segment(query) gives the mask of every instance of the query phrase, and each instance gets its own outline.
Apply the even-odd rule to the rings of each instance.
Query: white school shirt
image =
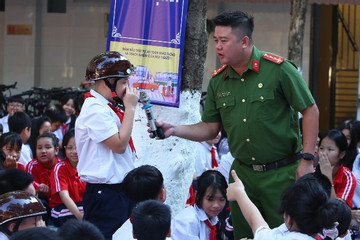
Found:
[[[220,161],[221,161],[223,156],[230,152],[228,142],[228,138],[224,138],[222,139],[221,139],[218,145],[217,151],[219,156]]]
[[[0,232],[0,240],[8,240],[10,239],[6,236],[8,235],[6,235],[2,232]]]
[[[358,154],[355,159],[353,165],[352,172],[355,177],[357,182],[353,198],[353,207],[356,208],[360,208],[360,164],[360,154]]]
[[[62,143],[64,135],[63,134],[63,128],[61,124],[58,130],[57,128],[57,130],[53,132],[58,139],[60,143],[61,141]],[[65,123],[65,124],[70,124],[71,122],[71,117],[69,117],[69,118]],[[69,125],[67,127],[69,131]]]
[[[190,206],[184,209],[178,213],[172,221],[171,228],[171,240],[209,240],[210,231],[209,227],[203,222],[208,219],[206,213],[195,204],[195,206]],[[209,220],[212,225],[216,225],[218,221],[218,216],[213,218]]]
[[[228,153],[222,156],[221,161],[219,165],[218,170],[225,178],[227,183],[229,184],[229,179],[230,171],[232,164],[234,160],[234,158],[229,151]]]
[[[112,236],[112,240],[133,240],[132,228],[132,224],[129,218]]]
[[[316,239],[306,234],[294,231],[289,231],[285,224],[286,223],[282,223],[279,227],[271,229],[269,227],[265,226],[260,226],[255,232],[253,240],[270,240],[268,239],[275,240],[312,240]]]
[[[119,119],[115,112],[108,105],[109,102],[101,95],[92,89],[90,92],[94,97],[90,97],[85,100],[80,113],[75,123],[75,139],[79,160],[77,168],[81,180],[90,183],[113,184],[117,184],[122,182],[126,174],[134,168],[135,153],[133,153],[128,143],[125,153],[119,154],[114,152],[102,142],[117,133],[118,133],[121,124]]]
[[[343,238],[339,237],[335,238],[337,240],[351,240],[352,238],[351,239],[351,234],[348,229],[347,233]]]
[[[196,148],[197,153],[195,163],[195,168],[196,176],[199,177],[204,172],[210,169],[212,169],[212,163],[211,148],[215,145],[211,145],[205,142],[202,142],[197,144],[197,150]],[[215,156],[218,163],[219,165],[219,157],[217,151],[215,151]]]
[[[0,122],[3,126],[3,134],[9,132],[9,128],[8,123],[9,114],[8,114],[2,118],[0,118]]]
[[[133,231],[132,224],[129,218],[113,235],[112,238],[112,240],[133,240]],[[166,240],[170,240],[172,239],[167,237]]]
[[[21,152],[20,156],[19,161],[20,162],[25,166],[33,159],[33,156],[32,151],[29,144],[22,144]]]

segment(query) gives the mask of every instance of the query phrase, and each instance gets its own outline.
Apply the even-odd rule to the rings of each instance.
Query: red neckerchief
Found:
[[[207,226],[208,228],[209,226],[210,231],[209,240],[216,240],[217,230],[216,225],[211,225],[210,221],[208,219],[204,221]]]
[[[122,123],[124,115],[124,113],[120,108],[116,107],[115,107],[110,103],[108,103],[108,105],[116,114],[119,118],[121,123]],[[132,138],[130,135],[129,143],[130,149],[131,147],[132,152],[136,152],[133,142]],[[84,100],[89,97],[94,97],[90,92],[86,92],[84,96]]]
[[[216,147],[213,146],[210,151],[211,153],[211,166],[212,168],[217,167],[218,167],[218,163],[216,159]]]
[[[195,202],[195,196],[193,186],[191,183],[189,190],[188,197],[186,203],[188,205],[194,206]]]
[[[323,240],[325,238],[323,236],[318,233],[316,237],[316,240]]]
[[[69,123],[64,123],[66,124],[61,124],[62,135],[64,136],[67,132],[68,130]]]

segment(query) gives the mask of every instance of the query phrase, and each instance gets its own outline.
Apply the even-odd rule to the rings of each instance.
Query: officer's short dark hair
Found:
[[[254,18],[246,13],[241,11],[224,11],[218,15],[212,20],[215,27],[216,26],[229,26],[233,29],[241,29],[243,30],[245,35],[252,39],[252,35],[254,28]]]

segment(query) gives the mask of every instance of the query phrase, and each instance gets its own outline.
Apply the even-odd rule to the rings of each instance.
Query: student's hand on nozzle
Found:
[[[136,106],[138,102],[139,97],[139,93],[137,89],[136,88],[132,88],[127,86],[124,94],[122,99],[126,110],[129,107],[136,107]]]
[[[164,133],[166,139],[167,138],[173,135],[175,131],[174,126],[170,124],[165,122],[161,122],[155,121],[156,128],[157,127],[162,129]],[[150,128],[150,124],[148,122],[147,126],[149,127],[148,129],[150,139],[155,137],[153,133],[151,132],[154,131]],[[157,138],[155,139],[159,139],[161,138]]]
[[[238,177],[235,171],[236,170],[231,170],[231,174],[234,180],[234,182],[229,184],[227,190],[227,199],[230,201],[236,201],[238,195],[243,193],[245,191],[244,186],[242,182]]]

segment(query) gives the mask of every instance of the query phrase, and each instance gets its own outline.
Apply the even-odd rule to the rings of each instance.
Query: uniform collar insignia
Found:
[[[252,65],[252,69],[257,72],[259,72],[259,66],[260,68],[259,64],[259,61],[255,59],[253,59]]]

